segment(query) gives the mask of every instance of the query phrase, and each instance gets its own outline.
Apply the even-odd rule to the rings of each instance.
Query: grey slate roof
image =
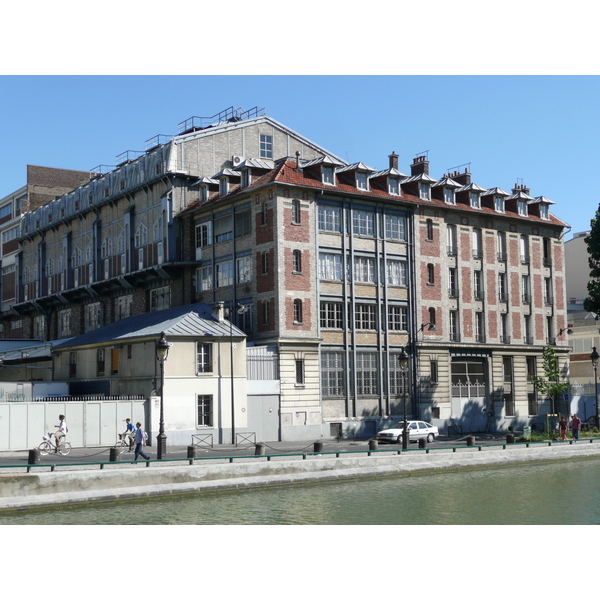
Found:
[[[229,337],[231,328],[231,334],[238,339],[247,335],[227,320],[220,322],[213,316],[211,308],[203,302],[179,307],[132,316],[122,320],[63,342],[54,347],[57,351],[70,347],[99,344],[115,341],[123,341],[149,337],[158,338],[163,330],[168,338],[179,337]]]
[[[483,192],[482,196],[494,195],[501,196],[509,196],[510,194],[502,189],[503,188],[496,187],[494,188],[488,189],[484,194]]]

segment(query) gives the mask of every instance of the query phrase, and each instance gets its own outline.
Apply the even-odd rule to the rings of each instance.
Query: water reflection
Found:
[[[173,498],[66,507],[0,515],[0,524],[197,524],[236,525],[313,524],[345,525],[466,524],[600,524],[600,459],[590,459],[470,471],[446,471],[435,474],[355,480],[345,482],[208,493]]]

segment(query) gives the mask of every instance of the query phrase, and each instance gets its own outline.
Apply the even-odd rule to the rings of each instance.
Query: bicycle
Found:
[[[120,455],[126,451],[126,450],[130,449],[131,439],[130,434],[126,433],[121,433],[117,435],[119,435],[119,439],[113,447],[118,450]]]
[[[58,446],[52,443],[51,439],[54,434],[55,433],[49,432],[47,436],[43,436],[43,441],[38,447],[40,454],[44,456],[52,452],[58,452],[64,456],[68,455],[71,451],[72,448],[70,443],[66,441],[60,441]]]

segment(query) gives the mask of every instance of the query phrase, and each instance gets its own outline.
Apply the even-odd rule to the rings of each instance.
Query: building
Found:
[[[522,183],[509,192],[472,183],[469,171],[430,176],[428,156],[416,156],[407,176],[398,169],[398,154],[389,154],[385,170],[343,160],[257,110],[228,109],[209,119],[194,117],[180,124],[178,135],[152,138],[144,152],[122,154],[115,168],[21,218],[20,252],[15,262],[18,281],[14,310],[26,336],[37,332],[44,341],[70,338],[115,325],[127,317],[198,303],[223,304],[229,321],[247,335],[247,402],[249,427],[264,432],[265,439],[302,440],[343,435],[371,435],[406,412],[437,424],[472,430],[516,428],[542,419],[550,404],[535,392],[530,376],[541,371],[540,353],[548,343],[556,348],[564,376],[568,377],[568,359],[563,232],[567,226],[550,213],[552,202],[543,196],[533,197]],[[113,359],[108,387],[119,387],[125,368],[123,351],[115,358],[108,338],[103,342]],[[76,387],[96,376],[69,373],[64,364],[54,375],[66,378]],[[197,420],[192,427],[227,440],[227,425],[209,427]],[[405,347],[411,357],[408,372],[401,370],[398,357]]]

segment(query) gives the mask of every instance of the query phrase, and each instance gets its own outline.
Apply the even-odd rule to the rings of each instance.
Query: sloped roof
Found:
[[[132,316],[122,320],[63,342],[55,347],[56,350],[62,350],[69,347],[90,345],[122,340],[122,341],[140,338],[154,337],[158,338],[163,331],[168,338],[179,337],[228,337],[232,335],[237,338],[246,337],[245,333],[227,320],[219,321],[213,316],[211,308],[203,302],[179,307]]]
[[[460,188],[461,184],[458,183],[451,178],[449,177],[445,177],[433,184],[432,187],[445,187]]]
[[[528,204],[555,204],[555,202],[549,199],[544,196],[539,196],[528,202]]]
[[[269,159],[247,158],[233,169],[238,170],[244,168],[251,168],[269,170],[274,168],[274,161]]]
[[[502,189],[503,188],[496,187],[489,189],[482,194],[482,196],[492,195],[501,196],[506,196],[506,197],[510,196],[510,194]]]
[[[457,192],[471,191],[484,192],[487,190],[475,183],[471,183],[469,184],[461,187]]]
[[[349,171],[365,171],[374,172],[376,170],[362,162],[358,162],[353,164],[342,167],[336,168],[336,173],[339,173]]]

